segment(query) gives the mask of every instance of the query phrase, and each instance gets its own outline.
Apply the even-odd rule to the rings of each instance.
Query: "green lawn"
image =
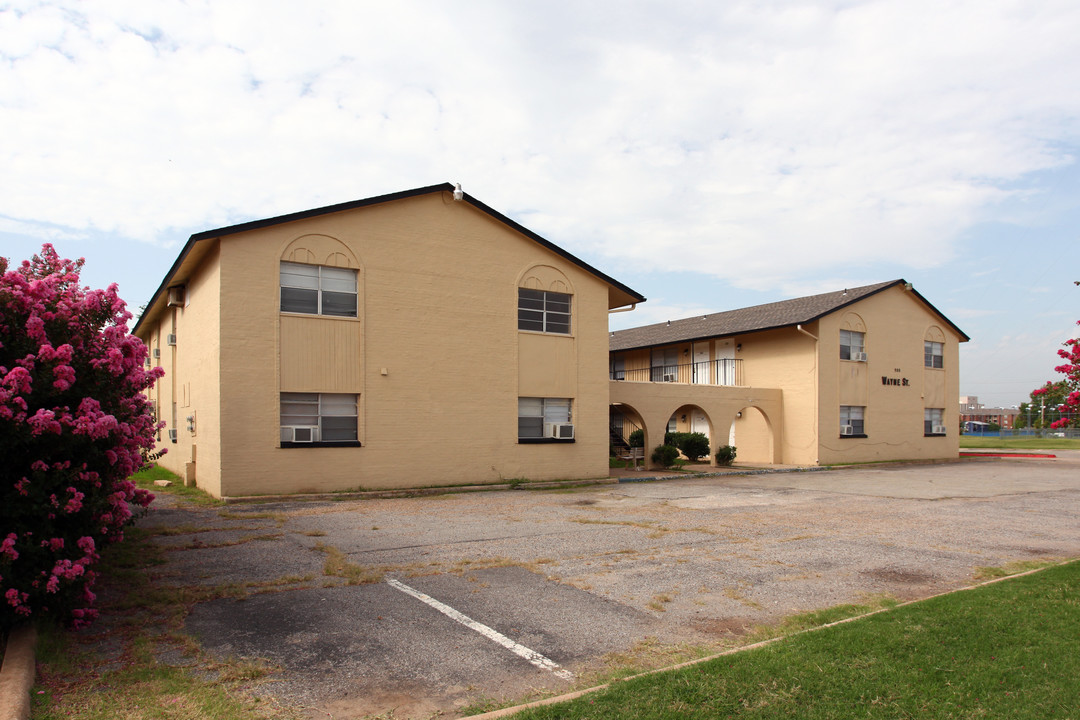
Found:
[[[566,703],[531,709],[513,716],[519,720],[546,718],[616,719],[751,718],[847,719],[862,718],[1028,718],[1032,720],[1080,718],[1080,561],[1023,576],[897,608],[848,623],[793,636],[770,645],[718,658],[679,670],[635,678]]]
[[[1080,439],[1057,438],[1049,437],[1040,438],[1036,437],[984,437],[961,435],[959,444],[961,449],[999,448],[1020,450],[1037,449],[1080,449]]]

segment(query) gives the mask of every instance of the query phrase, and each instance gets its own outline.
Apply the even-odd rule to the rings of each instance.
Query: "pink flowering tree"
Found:
[[[145,367],[146,346],[127,331],[130,316],[114,285],[103,291],[79,286],[79,274],[83,261],[62,260],[48,243],[40,253],[13,270],[5,258],[0,258],[0,629],[45,613],[80,626],[94,619],[94,569],[103,545],[122,540],[125,526],[133,520],[133,508],[146,507],[154,497],[127,479],[145,464],[146,453],[153,448],[157,428],[144,393],[163,372]]]
[[[1048,381],[1043,387],[1032,392],[1032,399],[1040,395],[1047,395],[1058,385],[1063,385],[1068,392],[1063,402],[1058,407],[1062,417],[1051,424],[1052,428],[1080,427],[1080,338],[1074,338],[1063,342],[1063,348],[1057,350],[1059,356],[1064,360],[1064,364],[1054,367],[1055,371],[1065,375],[1065,379],[1056,384]],[[1078,280],[1075,285],[1080,285]]]

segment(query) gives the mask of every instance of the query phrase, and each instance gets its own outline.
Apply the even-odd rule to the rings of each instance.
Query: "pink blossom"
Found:
[[[14,548],[18,536],[14,533],[9,533],[5,539],[0,544],[0,556],[6,557],[10,561],[18,560],[19,554]]]

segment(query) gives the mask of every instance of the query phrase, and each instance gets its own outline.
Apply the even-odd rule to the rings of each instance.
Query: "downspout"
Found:
[[[820,385],[818,373],[819,338],[803,328],[802,324],[796,324],[796,330],[815,341],[814,356],[813,374],[814,382],[814,391],[813,395],[814,403],[814,423],[813,427],[816,446],[819,450],[821,445],[820,430],[819,403]],[[815,464],[820,464],[820,454],[817,450],[815,453]]]

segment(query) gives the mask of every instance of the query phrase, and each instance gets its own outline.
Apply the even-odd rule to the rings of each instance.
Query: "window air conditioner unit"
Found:
[[[169,440],[174,443],[178,442],[177,441],[177,429],[169,429],[168,434]]]
[[[854,435],[854,429],[852,425],[843,425],[840,429],[840,435]]]
[[[176,286],[168,288],[167,295],[167,305],[171,307],[181,307],[184,305],[185,297],[185,286]]]
[[[292,432],[292,442],[301,443],[311,443],[315,441],[318,429],[316,426],[294,426],[289,428]]]
[[[673,383],[677,381],[677,374],[671,373],[672,374],[665,373],[663,376],[663,382]]]
[[[557,439],[574,439],[574,425],[570,423],[545,423],[545,437]]]
[[[152,353],[154,359],[160,359],[161,355],[161,353],[160,348],[154,348]]]
[[[176,335],[174,334],[167,334],[167,345],[171,346],[175,346],[177,344]]]
[[[864,352],[857,352],[852,354],[852,360],[860,362],[867,362],[867,354]]]
[[[932,429],[933,434],[946,434],[947,430],[946,426],[942,425],[935,425]]]

